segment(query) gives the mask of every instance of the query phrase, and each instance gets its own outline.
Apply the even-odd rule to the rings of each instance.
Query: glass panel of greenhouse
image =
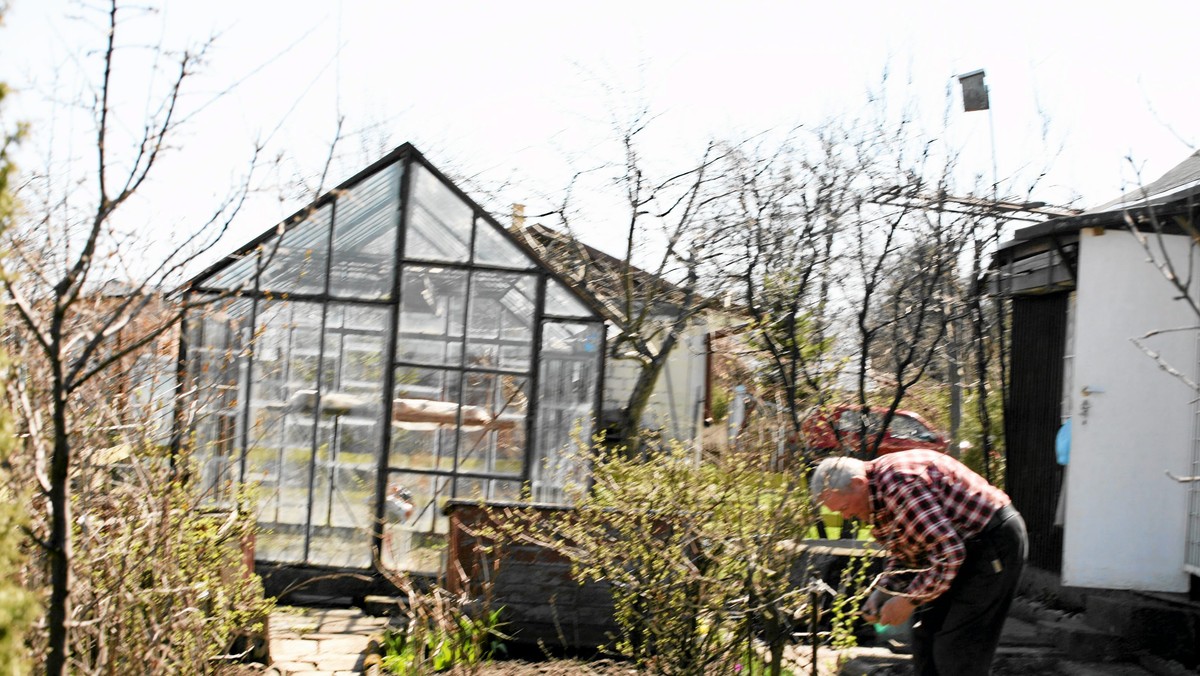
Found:
[[[576,445],[590,438],[600,395],[604,324],[587,303],[407,144],[290,218],[281,232],[274,227],[195,279],[186,287],[190,306],[184,348],[187,387],[196,472],[210,500],[223,504],[249,495],[259,520],[256,558],[273,563],[365,570],[376,560],[393,569],[429,574],[443,571],[449,527],[442,509],[448,499],[521,500],[569,504],[587,482],[587,466]]]

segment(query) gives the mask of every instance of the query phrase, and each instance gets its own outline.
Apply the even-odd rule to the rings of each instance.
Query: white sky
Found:
[[[157,224],[181,222],[183,211],[202,211],[242,173],[253,142],[271,133],[272,149],[287,152],[286,171],[310,176],[320,171],[339,112],[346,117],[341,163],[327,184],[337,183],[399,143],[411,141],[447,173],[475,176],[488,185],[504,184],[500,202],[525,202],[537,214],[566,183],[572,166],[590,166],[612,111],[644,101],[658,115],[654,149],[663,165],[687,164],[709,136],[732,138],[769,129],[817,124],[840,111],[858,111],[887,66],[893,71],[893,96],[911,96],[928,113],[924,126],[937,129],[948,85],[954,88],[950,141],[964,149],[964,161],[991,178],[988,113],[961,113],[955,75],[984,68],[991,94],[997,163],[1001,177],[1049,163],[1051,170],[1033,199],[1090,206],[1106,201],[1136,180],[1127,156],[1152,180],[1186,157],[1200,138],[1194,32],[1200,21],[1200,1],[1129,1],[980,3],[924,1],[632,2],[440,1],[172,0],[156,16],[129,14],[126,39],[179,46],[221,33],[187,102],[189,108],[238,81],[233,93],[201,111],[146,196],[144,218]],[[95,77],[99,15],[67,0],[13,0],[0,35],[0,78],[19,90],[3,117],[33,123],[27,152],[81,155],[88,149],[85,123],[48,112],[43,96],[75,100],[80,66]],[[257,202],[244,215],[226,251],[300,206],[291,194]],[[135,112],[141,111],[149,72],[138,66],[119,72]],[[613,250],[602,224],[596,224],[592,242]],[[1041,139],[1042,122],[1049,122],[1049,143]]]

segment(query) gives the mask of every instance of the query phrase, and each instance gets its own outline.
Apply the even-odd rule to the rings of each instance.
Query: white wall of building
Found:
[[[696,321],[690,325],[670,355],[657,383],[643,420],[644,425],[662,429],[667,436],[688,441],[698,438],[701,409],[705,394],[705,336],[709,329],[705,321]],[[631,360],[617,360],[610,357],[606,364],[603,408],[618,409],[626,405],[639,371],[638,363]]]
[[[1151,331],[1195,325],[1198,320],[1151,264],[1140,244],[1126,231],[1081,232],[1076,306],[1074,382],[1072,396],[1072,443],[1068,477],[1062,582],[1072,586],[1181,592],[1188,590],[1188,578],[1183,569],[1187,522],[1187,488],[1164,475],[1168,470],[1178,475],[1190,474],[1195,392],[1162,369],[1130,340]],[[1196,333],[1184,330],[1149,338],[1149,346],[1186,375],[1196,376]],[[1165,244],[1178,261],[1187,255],[1187,240],[1171,236]]]

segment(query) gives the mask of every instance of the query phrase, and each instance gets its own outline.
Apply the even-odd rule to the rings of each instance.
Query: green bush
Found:
[[[790,640],[793,619],[808,601],[794,583],[799,554],[784,542],[801,540],[815,518],[806,494],[792,476],[766,471],[767,453],[736,453],[713,462],[698,463],[692,452],[674,445],[652,450],[644,461],[626,458],[620,450],[594,449],[593,488],[567,519],[507,518],[497,527],[505,533],[494,539],[516,538],[555,548],[572,562],[574,576],[582,582],[604,580],[612,587],[618,633],[606,649],[634,662],[640,671],[661,674],[753,673],[756,667],[777,675],[783,672],[783,649]],[[765,644],[768,649],[762,662],[746,661],[745,656]]]
[[[486,596],[482,606],[476,606],[466,593],[453,593],[438,585],[425,586],[416,584],[410,574],[383,568],[384,575],[407,597],[407,622],[403,628],[388,631],[383,634],[381,666],[389,673],[412,676],[444,672],[454,669],[456,673],[473,673],[495,657],[505,655],[507,648],[503,642],[509,638],[500,631],[502,608],[492,608]]]
[[[501,608],[475,618],[458,608],[437,623],[429,618],[413,617],[405,629],[384,633],[382,666],[390,673],[411,676],[427,673],[439,673],[455,668],[468,671],[506,653],[503,636],[499,631]]]
[[[0,506],[0,674],[27,674],[28,666],[24,641],[25,632],[37,615],[36,597],[23,588],[21,570],[25,559],[20,547],[22,536],[19,530],[23,515],[16,501],[7,498]]]
[[[73,505],[76,520],[70,670],[79,673],[206,674],[218,670],[246,638],[262,634],[273,602],[264,598],[260,580],[247,569],[244,552],[253,539],[253,520],[247,510],[232,506],[220,510],[202,503],[194,486],[185,482],[163,458],[135,457],[123,478],[102,487],[77,491]]]

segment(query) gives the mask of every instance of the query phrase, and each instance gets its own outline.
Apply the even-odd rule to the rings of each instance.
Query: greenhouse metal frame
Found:
[[[378,565],[411,572],[438,573],[444,564],[448,524],[440,508],[450,498],[568,504],[588,480],[586,449],[601,402],[606,327],[593,299],[570,286],[407,143],[191,280],[184,288],[186,302],[197,305],[185,321],[180,359],[197,477],[213,502],[241,499],[240,486],[247,487],[259,520],[256,559],[273,563],[366,570]]]

